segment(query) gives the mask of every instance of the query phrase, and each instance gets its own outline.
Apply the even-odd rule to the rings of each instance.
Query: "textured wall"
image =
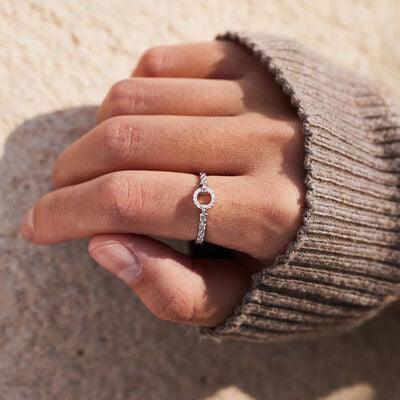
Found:
[[[126,76],[143,50],[152,45],[211,39],[216,33],[229,29],[259,29],[286,34],[307,43],[337,62],[385,83],[396,97],[400,99],[400,2],[396,0],[356,1],[267,1],[255,0],[195,1],[131,0],[103,1],[74,0],[66,1],[44,1],[2,0],[0,6],[0,400],[51,400],[187,399],[348,400],[394,399],[393,394],[400,391],[400,306],[396,305],[358,330],[343,336],[287,345],[264,345],[199,341],[195,333],[187,328],[158,321],[149,314],[129,290],[91,262],[86,254],[84,242],[44,247],[28,246],[17,237],[19,218],[35,199],[48,190],[50,167],[58,152],[93,124],[94,108],[112,82]]]

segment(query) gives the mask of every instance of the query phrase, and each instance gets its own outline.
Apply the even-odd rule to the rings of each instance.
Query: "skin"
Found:
[[[240,302],[250,286],[253,273],[281,253],[294,238],[301,222],[304,199],[303,142],[300,122],[288,99],[274,80],[256,60],[235,44],[220,41],[152,48],[142,56],[131,78],[116,83],[109,91],[98,111],[98,125],[61,153],[54,166],[53,175],[54,190],[42,197],[26,215],[21,230],[25,239],[38,244],[58,243],[90,236],[89,252],[103,267],[127,282],[151,312],[161,319],[204,326],[214,326],[223,322]],[[210,187],[215,191],[217,199],[215,206],[209,210],[206,241],[234,250],[227,259],[197,258],[184,255],[148,236],[173,239],[194,240],[197,234],[199,210],[193,205],[192,194],[199,184],[199,171],[207,171]],[[122,259],[140,267],[136,274],[122,275]],[[103,256],[110,249],[126,256],[122,257]]]

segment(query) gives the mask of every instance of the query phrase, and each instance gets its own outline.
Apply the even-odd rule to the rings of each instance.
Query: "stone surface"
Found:
[[[49,178],[52,163],[59,151],[93,125],[95,107],[111,83],[128,75],[139,55],[149,46],[186,41],[207,40],[226,29],[260,29],[286,34],[307,43],[337,62],[387,84],[395,97],[400,98],[400,26],[398,22],[400,4],[397,0],[375,1],[230,1],[174,1],[128,0],[106,1],[72,0],[67,2],[2,0],[0,7],[0,361],[0,400],[153,399],[185,399],[350,400],[392,399],[400,390],[400,305],[394,305],[378,318],[345,335],[306,342],[270,345],[229,342],[220,344],[209,341],[200,341],[194,330],[157,320],[148,313],[129,289],[95,265],[88,257],[84,241],[54,246],[39,247],[25,244],[18,236],[18,224],[23,212],[42,194],[50,188]]]

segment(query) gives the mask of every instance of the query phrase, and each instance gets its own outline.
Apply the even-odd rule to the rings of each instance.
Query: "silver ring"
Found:
[[[196,189],[193,195],[193,201],[196,207],[201,210],[199,218],[199,223],[197,239],[196,240],[196,244],[202,244],[204,241],[206,233],[207,217],[207,210],[213,207],[215,203],[216,199],[215,193],[212,189],[208,187],[208,183],[207,176],[205,172],[200,172],[200,187]],[[210,195],[210,202],[207,204],[201,204],[199,200],[199,195],[207,193]]]

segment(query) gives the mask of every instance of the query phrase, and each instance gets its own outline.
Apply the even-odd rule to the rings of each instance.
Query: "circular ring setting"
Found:
[[[216,199],[215,193],[212,189],[208,187],[208,183],[207,176],[205,172],[200,172],[200,187],[196,189],[193,195],[193,201],[196,207],[201,210],[199,218],[199,224],[198,233],[196,241],[196,244],[202,244],[205,238],[207,221],[207,210],[213,207],[215,203]],[[207,193],[210,195],[210,199],[209,203],[205,204],[200,203],[199,199],[199,195]]]
[[[196,190],[193,195],[193,200],[196,207],[200,209],[205,208],[207,209],[212,208],[215,203],[215,194],[211,188],[207,187],[201,187],[197,189]],[[204,194],[206,193],[210,194],[211,199],[209,203],[207,204],[201,204],[198,199],[199,195]]]

